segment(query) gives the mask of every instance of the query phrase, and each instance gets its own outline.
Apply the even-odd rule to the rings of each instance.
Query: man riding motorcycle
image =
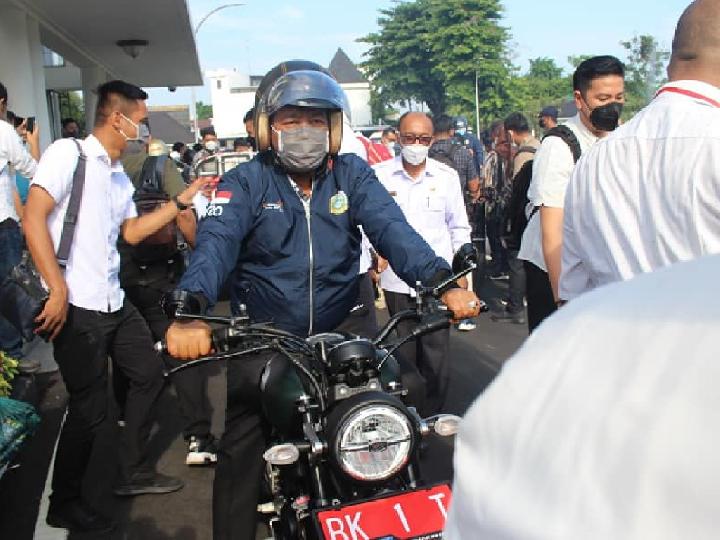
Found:
[[[358,268],[362,228],[374,246],[407,283],[437,284],[452,273],[449,267],[408,224],[398,206],[364,161],[353,155],[338,155],[342,133],[343,90],[332,78],[318,71],[294,71],[281,76],[267,91],[256,110],[256,132],[259,154],[251,161],[240,165],[222,177],[214,205],[219,207],[201,223],[192,260],[174,296],[175,305],[186,312],[204,311],[215,302],[220,287],[232,271],[235,297],[245,304],[254,321],[273,321],[278,328],[303,336],[334,330],[349,316],[357,298]],[[269,354],[260,354],[227,364],[228,397],[225,432],[221,440],[214,486],[213,507],[215,540],[255,538],[256,510],[264,465],[262,455],[268,430],[259,405],[260,381]],[[210,328],[204,322],[174,322],[165,337],[170,355],[187,360],[208,354],[212,348]],[[444,294],[442,300],[458,319],[478,315],[479,303],[474,293],[455,287]]]

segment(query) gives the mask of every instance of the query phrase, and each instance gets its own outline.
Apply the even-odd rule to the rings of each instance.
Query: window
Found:
[[[61,56],[50,49],[44,46],[42,47],[43,63],[44,67],[65,67],[65,59]]]

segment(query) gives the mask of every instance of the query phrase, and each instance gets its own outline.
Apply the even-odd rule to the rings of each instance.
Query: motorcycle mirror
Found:
[[[452,269],[455,274],[467,269],[473,264],[477,264],[478,258],[476,249],[471,243],[467,243],[462,245],[455,254],[452,263]]]
[[[200,161],[196,166],[196,175],[199,177],[217,177],[221,175],[220,169],[220,165],[216,157],[213,156]]]

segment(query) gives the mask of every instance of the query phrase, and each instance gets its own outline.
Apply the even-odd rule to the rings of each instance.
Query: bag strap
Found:
[[[554,136],[561,138],[566,143],[570,149],[575,163],[580,159],[582,151],[579,141],[572,130],[565,125],[560,125],[548,130],[548,131],[543,138],[543,141],[549,137]]]
[[[79,154],[73,177],[71,193],[63,224],[57,256],[58,262],[61,268],[66,267],[75,230],[81,202],[85,179],[86,165],[87,158],[81,146],[77,140],[73,138],[73,141],[77,147]]]
[[[521,146],[518,150],[516,154],[516,156],[522,153],[526,153],[535,154],[537,150],[537,148],[532,146],[526,145],[528,146]]]
[[[164,183],[165,166],[167,161],[168,157],[167,155],[157,156],[155,167],[155,175],[157,186],[160,191],[165,192]]]

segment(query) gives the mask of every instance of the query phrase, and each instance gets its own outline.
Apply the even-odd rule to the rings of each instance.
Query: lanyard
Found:
[[[665,87],[658,91],[655,97],[659,96],[661,94],[666,92],[680,94],[699,100],[703,101],[707,103],[716,108],[720,108],[720,102],[719,102],[694,91],[676,87]]]

